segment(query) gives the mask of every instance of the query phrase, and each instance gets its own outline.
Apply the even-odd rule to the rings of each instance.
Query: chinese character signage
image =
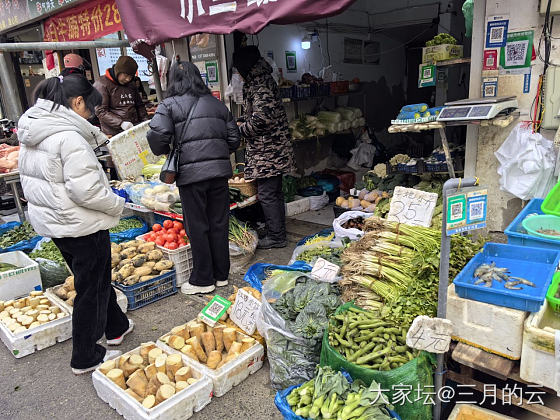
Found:
[[[432,217],[438,198],[438,194],[426,192],[414,189],[397,186],[395,187],[393,197],[390,204],[390,210],[387,216],[387,220],[407,224],[413,226],[422,226],[427,227],[431,226]]]
[[[121,18],[115,0],[98,0],[96,1],[89,1],[49,18],[45,23],[44,27],[45,29],[44,40],[53,42],[93,40],[118,31],[122,30]]]
[[[414,320],[406,336],[406,345],[415,349],[427,351],[431,353],[444,353],[448,351],[451,339],[451,334],[453,330],[453,326],[450,320],[439,318],[431,318],[427,316],[417,316]]]
[[[22,24],[30,20],[44,15],[53,13],[57,10],[76,2],[78,0],[0,0],[0,32],[4,31],[8,29]]]

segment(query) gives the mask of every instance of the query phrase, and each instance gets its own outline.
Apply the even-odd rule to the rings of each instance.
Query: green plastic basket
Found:
[[[548,194],[541,205],[541,209],[543,213],[560,217],[560,182],[558,182]]]
[[[543,233],[537,231],[540,230],[554,230],[560,233],[560,217],[552,215],[544,214],[546,215],[531,215],[525,218],[522,223],[523,228],[531,235],[534,236],[560,241],[560,235],[550,235]]]
[[[552,282],[547,291],[546,299],[554,312],[560,315],[560,298],[556,298],[555,296],[558,290],[560,283],[560,272],[555,272]]]

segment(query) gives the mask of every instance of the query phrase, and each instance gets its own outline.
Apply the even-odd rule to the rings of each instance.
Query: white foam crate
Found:
[[[238,385],[261,368],[264,361],[264,348],[260,343],[256,342],[253,346],[244,352],[237,358],[227,363],[219,369],[211,369],[187,356],[187,363],[191,366],[199,370],[213,382],[213,395],[220,398],[234,387]],[[182,354],[181,352],[170,347],[162,340],[171,334],[169,333],[159,338],[155,344],[167,352]],[[241,333],[237,333],[245,337],[249,337]]]
[[[12,264],[20,268],[0,273],[0,300],[10,300],[28,295],[32,291],[38,291],[42,290],[42,285],[38,263],[29,258],[23,251],[15,251],[6,253],[0,254],[0,262]]]
[[[466,404],[462,403],[460,404],[456,404],[453,410],[449,415],[448,420],[516,420],[515,418],[508,416],[471,404]]]
[[[193,372],[193,377],[199,378],[197,382],[176,394],[169,399],[159,404],[151,409],[145,409],[140,403],[124,392],[125,391],[111,381],[97,369],[93,373],[92,378],[93,384],[99,397],[108,404],[127,420],[184,420],[188,419],[196,412],[200,411],[211,402],[212,394],[212,382],[198,369],[192,366],[187,363],[188,356],[182,355],[183,363],[186,366],[190,366]],[[126,355],[139,354],[139,347],[124,354]]]
[[[58,285],[45,290],[44,295],[64,308],[71,314],[73,313],[73,307],[69,305],[63,300],[57,296],[55,292],[63,285]],[[128,302],[125,294],[119,290],[115,288],[113,288],[116,294],[117,302],[123,313],[127,313],[127,308]]]
[[[289,217],[304,213],[310,210],[310,197],[304,197],[293,201],[286,203],[286,217]]]
[[[448,287],[447,300],[447,309],[446,318],[453,322],[453,339],[501,356],[514,360],[520,359],[522,347],[524,323],[529,313],[527,312],[462,298],[455,293],[455,288],[453,284]]]
[[[556,330],[560,330],[560,316],[556,315],[546,300],[539,311],[531,314],[525,322],[521,360],[520,367],[520,376],[523,380],[556,390],[555,377],[555,334]]]
[[[55,301],[51,300],[52,304],[60,307],[62,311],[68,315],[63,318],[51,321],[47,323],[26,331],[21,332],[17,334],[13,334],[7,327],[0,323],[0,339],[15,358],[21,358],[54,345],[58,342],[62,342],[71,338],[72,334],[72,319],[70,313],[62,306]]]

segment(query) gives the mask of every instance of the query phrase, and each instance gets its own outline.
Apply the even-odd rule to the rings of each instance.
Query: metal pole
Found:
[[[0,51],[25,51],[64,50],[99,48],[113,48],[126,46],[130,45],[128,40],[116,40],[112,39],[110,40],[84,41],[60,42],[32,42],[10,43],[0,43]]]
[[[14,70],[12,65],[11,67],[11,57],[8,56],[9,53],[4,53],[0,52],[0,78],[2,85],[2,89],[6,107],[6,114],[10,119],[17,120],[23,112],[21,105],[17,99],[19,96],[18,90],[13,76]]]
[[[154,84],[158,101],[159,102],[160,102],[164,99],[159,74],[159,70],[156,57],[155,54],[152,60],[152,67]]]
[[[446,232],[447,208],[446,203],[447,193],[449,190],[456,189],[460,186],[463,187],[470,187],[476,185],[477,181],[475,178],[466,178],[462,179],[452,178],[445,182],[443,186],[443,214],[440,257],[439,276],[438,299],[438,305],[437,318],[446,318],[447,296],[447,292],[449,281],[449,263],[451,239]],[[435,390],[436,394],[434,412],[434,420],[440,420],[441,416],[441,402],[438,396],[443,384],[444,364],[444,354],[437,354],[437,366],[435,378]]]

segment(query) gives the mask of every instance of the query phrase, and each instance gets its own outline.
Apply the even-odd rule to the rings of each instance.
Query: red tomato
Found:
[[[175,242],[171,242],[165,247],[171,250],[175,250],[179,247],[177,243]]]
[[[159,246],[163,246],[165,243],[166,242],[162,239],[164,238],[158,237],[155,241],[155,243]]]
[[[163,224],[163,227],[167,229],[169,229],[173,227],[173,222],[170,220],[165,220]]]
[[[155,235],[152,233],[148,234],[143,238],[148,242],[154,242],[155,240]]]
[[[178,229],[180,231],[182,228],[183,230],[183,224],[181,222],[177,221],[173,221],[173,227],[174,229]]]
[[[181,229],[179,233],[180,238],[181,237],[183,237],[187,236],[185,229]]]
[[[187,243],[182,239],[180,239],[178,243],[179,244],[179,248],[180,247],[186,246]]]
[[[152,228],[153,231],[156,232],[157,232],[162,230],[162,226],[159,224],[154,224]]]
[[[165,238],[167,242],[175,242],[177,239],[177,235],[173,233],[168,233]]]

